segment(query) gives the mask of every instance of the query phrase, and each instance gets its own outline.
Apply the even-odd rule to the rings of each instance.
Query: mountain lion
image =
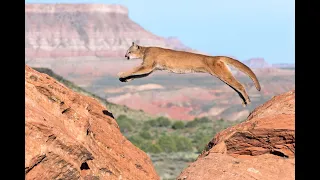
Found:
[[[125,55],[128,60],[138,58],[143,60],[140,66],[134,68],[126,72],[122,72],[118,73],[119,79],[122,82],[127,82],[133,80],[133,79],[147,76],[156,70],[164,70],[175,73],[191,73],[195,72],[204,73],[208,73],[218,78],[229,86],[236,91],[241,98],[243,102],[241,103],[245,106],[250,104],[250,99],[243,85],[237,80],[233,76],[227,65],[230,65],[242,71],[248,75],[253,81],[257,90],[260,91],[261,89],[259,82],[256,76],[251,69],[239,61],[229,57],[223,56],[210,56],[188,52],[183,51],[179,51],[157,47],[146,47],[138,45],[133,42],[131,46],[127,51]]]

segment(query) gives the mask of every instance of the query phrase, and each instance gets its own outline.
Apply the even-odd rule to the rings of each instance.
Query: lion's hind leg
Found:
[[[208,67],[209,69],[210,74],[218,78],[229,86],[236,91],[242,100],[242,104],[245,106],[247,105],[251,102],[249,97],[243,85],[237,80],[235,78],[225,63],[221,61],[218,61]]]

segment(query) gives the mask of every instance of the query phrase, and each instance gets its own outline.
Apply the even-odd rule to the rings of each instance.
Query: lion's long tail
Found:
[[[256,76],[252,70],[247,66],[239,61],[228,57],[220,59],[227,64],[232,66],[238,69],[246,74],[251,78],[254,83],[257,90],[260,91],[261,89],[260,83],[259,82]]]

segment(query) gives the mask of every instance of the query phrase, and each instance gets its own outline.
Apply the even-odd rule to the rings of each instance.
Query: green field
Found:
[[[116,120],[117,121],[121,131],[127,138],[130,141],[139,148],[149,154],[158,173],[163,179],[175,179],[180,173],[189,163],[194,161],[201,152],[205,149],[207,144],[214,136],[218,132],[228,127],[241,122],[239,121],[226,121],[221,119],[213,121],[205,117],[186,122],[180,121],[173,121],[164,117],[160,117],[144,121],[135,120],[121,114]]]

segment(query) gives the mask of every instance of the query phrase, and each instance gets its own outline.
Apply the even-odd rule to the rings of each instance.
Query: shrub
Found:
[[[202,131],[198,132],[192,137],[192,142],[196,149],[198,153],[202,151],[213,137],[214,137],[214,133],[213,131],[211,132],[200,132]]]
[[[139,135],[134,135],[136,136],[132,136],[127,139],[137,147],[145,152],[155,153],[159,153],[163,152],[163,151],[159,144],[153,144],[152,141],[144,139]]]
[[[174,135],[172,136],[164,135],[159,138],[157,143],[163,151],[168,153],[173,152],[186,152],[191,151],[193,150],[193,146],[191,141],[188,138],[180,136]]]
[[[147,123],[149,122],[145,121],[142,126],[142,131],[149,131],[151,127],[150,124]]]
[[[187,122],[185,126],[186,127],[190,128],[198,126],[196,125],[200,123],[200,122],[198,118],[193,119],[195,120],[189,121]]]
[[[127,121],[120,121],[119,123],[118,121],[119,128],[120,126],[120,131],[123,133],[127,132],[131,132],[133,129],[133,127],[131,123]]]
[[[189,138],[188,138],[181,136],[175,136],[173,137],[177,148],[178,153],[179,152],[184,152],[191,151],[193,150],[193,146]]]
[[[130,121],[135,122],[133,120],[124,115],[119,115],[118,118],[116,118],[117,123],[119,121]]]
[[[164,117],[160,117],[156,119],[157,123],[159,127],[169,127],[171,124],[171,122],[168,118]]]
[[[127,139],[136,146],[140,148],[140,150],[145,140],[140,136],[134,135],[136,136],[131,136]]]
[[[158,117],[157,119],[153,119],[146,122],[148,124],[153,127],[169,127],[171,124],[171,122],[168,118],[164,117]]]
[[[145,139],[152,139],[152,138],[151,134],[147,131],[143,131],[139,133],[140,136]]]
[[[155,153],[159,153],[163,152],[162,148],[158,145],[160,144],[156,144],[148,143],[148,146],[145,146],[147,147],[143,150],[146,152]]]
[[[173,123],[172,128],[175,129],[183,129],[184,127],[184,122],[182,121],[177,121]]]
[[[150,120],[146,121],[146,124],[150,125],[152,127],[156,127],[157,125],[157,121],[152,119],[153,120]]]
[[[120,128],[120,130],[122,133],[126,132],[130,132],[135,128],[133,128],[135,124],[135,122],[131,119],[125,116],[126,115],[121,115],[117,118],[116,119],[116,120]]]
[[[213,137],[211,136],[203,136],[195,142],[195,148],[196,148],[198,153],[202,152],[205,148],[206,146]]]
[[[171,152],[177,152],[177,149],[176,144],[174,140],[171,136],[164,135],[162,136],[158,139],[157,145],[158,144],[160,146],[163,151],[168,153]]]
[[[192,121],[187,122],[185,126],[186,127],[188,127],[189,128],[198,126],[198,124],[205,123],[207,123],[211,121],[206,117],[202,117],[200,118],[196,118]]]
[[[210,122],[210,119],[207,117],[200,117],[202,118],[198,119],[199,122],[204,123]]]

